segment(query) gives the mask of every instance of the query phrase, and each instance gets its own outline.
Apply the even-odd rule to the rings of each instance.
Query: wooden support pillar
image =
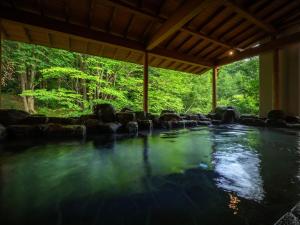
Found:
[[[144,112],[148,113],[148,54],[149,53],[145,52],[144,57],[144,69],[143,86],[143,108]]]
[[[279,68],[279,49],[275,49],[273,53],[273,109],[280,109],[280,96],[279,98],[280,92],[280,87]]]
[[[218,67],[216,66],[213,67],[212,80],[212,111],[215,111],[217,104],[217,83],[218,71]]]
[[[0,108],[2,108],[2,34],[1,25],[0,28]],[[1,19],[0,22],[1,24]]]

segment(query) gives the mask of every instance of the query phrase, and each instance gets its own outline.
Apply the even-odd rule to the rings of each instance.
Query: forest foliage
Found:
[[[112,104],[118,109],[128,107],[134,110],[142,110],[143,94],[143,69],[140,65],[87,55],[46,47],[10,41],[3,41],[3,58],[2,93],[21,96],[24,109],[31,113],[40,113],[48,115],[65,116],[73,116],[90,113],[94,104],[107,102]],[[171,109],[181,113],[208,113],[211,109],[211,71],[200,76],[181,72],[149,67],[149,108],[151,113],[159,113],[164,109]],[[231,105],[236,107],[243,113],[258,114],[258,87],[259,83],[258,76],[258,58],[253,58],[221,67],[218,79],[218,105]]]

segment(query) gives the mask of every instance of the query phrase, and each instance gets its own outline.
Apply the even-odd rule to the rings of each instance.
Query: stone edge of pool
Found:
[[[291,210],[283,215],[274,225],[300,225],[300,202],[298,202]]]

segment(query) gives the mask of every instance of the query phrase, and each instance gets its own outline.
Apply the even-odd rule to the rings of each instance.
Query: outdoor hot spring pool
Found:
[[[11,141],[2,144],[0,152],[0,224],[6,225],[15,224],[37,224],[41,225],[66,224],[140,225],[144,224],[185,225],[196,224],[213,225],[228,224],[232,225],[241,224],[265,225],[273,223],[300,200],[300,135],[296,132],[280,130],[259,129],[236,125],[232,126],[201,128],[168,132],[146,133],[135,137],[113,136],[102,136],[84,141],[44,142],[35,140]]]

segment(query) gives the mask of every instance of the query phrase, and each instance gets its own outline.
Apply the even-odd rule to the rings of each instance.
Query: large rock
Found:
[[[1,123],[0,125],[0,140],[2,140],[6,137],[7,131],[6,133],[6,129]]]
[[[204,115],[199,113],[200,114],[196,114],[198,115],[198,119],[201,121],[210,121],[210,119]]]
[[[215,109],[215,113],[214,118],[216,120],[221,120],[223,124],[224,123],[231,123],[236,122],[239,118],[239,114],[236,109],[230,106],[226,107],[220,106]]]
[[[43,132],[45,137],[52,138],[82,138],[86,136],[86,127],[83,125],[68,125],[52,124],[42,125],[43,129]]]
[[[268,119],[266,121],[266,126],[270,127],[283,128],[287,127],[287,124],[285,120],[281,119],[274,120]]]
[[[111,104],[97,104],[99,105],[95,105],[93,111],[94,109],[94,113],[98,118],[100,120],[103,122],[107,123],[108,122],[114,122],[116,119],[116,112],[114,108]]]
[[[85,125],[86,125],[87,121],[92,120],[90,119],[94,120],[98,120],[96,115],[92,114],[87,114],[89,115],[81,115],[79,118],[79,123]]]
[[[285,120],[286,120],[287,123],[292,123],[292,124],[296,123],[300,123],[300,117],[296,116],[286,116]]]
[[[238,122],[241,124],[251,126],[255,126],[262,127],[266,126],[265,120],[261,119],[257,117],[241,117]]]
[[[282,110],[272,110],[268,113],[267,118],[270,120],[285,120],[286,117],[285,114]]]
[[[165,113],[161,115],[159,119],[161,121],[165,121],[163,122],[170,121],[178,121],[182,120],[180,116],[178,114],[174,113]]]
[[[26,112],[21,110],[11,109],[1,109],[0,112],[0,123],[6,126],[8,125],[17,124],[22,120],[30,116],[30,114]]]
[[[56,124],[67,125],[74,125],[79,123],[78,119],[71,118],[65,117],[49,117],[48,119],[48,123]]]
[[[84,125],[86,126],[86,131],[88,135],[93,134],[101,133],[100,130],[100,125],[99,125],[100,123],[98,119],[94,119],[90,118],[92,119],[88,119],[84,121]]]
[[[123,126],[119,123],[114,123],[110,122],[112,123],[99,123],[98,125],[99,133],[107,133],[109,134],[116,133],[118,129],[120,129],[121,126]]]
[[[185,128],[186,124],[186,121],[179,121],[173,120],[175,121],[164,121],[160,122],[160,126],[161,126],[160,128],[168,129],[172,129]]]
[[[143,111],[135,111],[136,120],[138,121],[141,120],[147,120],[148,118],[149,113],[147,113]]]
[[[37,125],[9,125],[7,128],[7,133],[9,137],[38,137],[43,136],[43,129],[41,126]]]
[[[128,122],[126,125],[126,128],[127,132],[132,133],[137,133],[138,131],[138,123],[136,122],[130,121],[132,122]]]
[[[29,116],[25,118],[20,121],[19,120],[19,124],[36,125],[40,124],[44,124],[48,123],[49,119],[44,115],[33,115]]]
[[[119,122],[123,125],[125,125],[132,121],[135,121],[135,113],[131,112],[120,112],[116,114],[117,121]]]
[[[187,115],[184,117],[188,120],[195,120],[195,121],[199,120],[199,115],[195,114],[189,114],[191,115]]]
[[[153,124],[152,120],[139,120],[138,122],[138,126],[140,130],[151,130],[153,128]]]
[[[198,124],[196,120],[187,120],[182,122],[186,123],[185,124],[184,128],[185,127],[189,128],[192,127],[196,127]]]

